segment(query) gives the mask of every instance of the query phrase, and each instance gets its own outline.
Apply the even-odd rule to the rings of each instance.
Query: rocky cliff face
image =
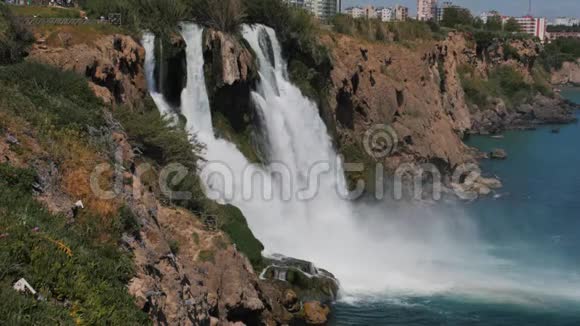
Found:
[[[154,197],[149,195],[138,201],[130,200],[132,211],[140,218],[143,228],[137,236],[126,236],[126,244],[134,254],[134,260],[137,267],[137,275],[129,283],[129,292],[137,298],[139,306],[150,315],[156,324],[165,325],[211,325],[241,322],[248,325],[257,324],[262,320],[272,323],[274,319],[271,312],[272,306],[265,301],[259,281],[248,260],[236,250],[224,234],[212,228],[210,224],[205,223],[201,216],[196,216],[187,210],[164,207]]]
[[[227,119],[236,132],[243,132],[247,124],[255,118],[253,106],[251,102],[251,93],[257,78],[257,68],[255,59],[252,52],[246,47],[244,42],[234,36],[218,31],[209,29],[204,32],[204,50],[206,81],[212,109],[223,114]]]
[[[538,44],[531,40],[493,41],[483,46],[479,45],[466,34],[450,32],[445,40],[416,42],[409,47],[394,43],[369,42],[338,34],[326,34],[321,40],[331,51],[334,66],[331,75],[329,96],[336,127],[337,141],[346,159],[360,160],[361,156],[373,157],[373,153],[361,153],[369,135],[378,129],[392,128],[385,144],[372,144],[379,147],[378,152],[390,151],[389,156],[379,158],[391,172],[404,163],[433,163],[445,174],[461,163],[474,162],[478,154],[463,144],[462,137],[468,133],[495,133],[506,129],[529,128],[541,123],[565,123],[574,121],[571,108],[557,97],[551,98],[538,94],[528,102],[510,110],[501,98],[490,98],[494,108],[481,108],[468,104],[459,71],[467,67],[485,81],[494,68],[510,66],[530,85],[536,82],[533,69],[540,50]],[[566,80],[573,76],[573,71],[567,71]]]
[[[446,168],[450,168],[474,158],[470,149],[462,143],[460,136],[471,127],[470,116],[456,70],[457,66],[469,60],[464,38],[455,34],[450,34],[449,38],[442,42],[417,44],[417,48],[412,49],[393,44],[369,43],[343,35],[326,36],[323,41],[332,51],[334,67],[331,74],[331,103],[337,123],[338,144],[342,147],[351,147],[364,148],[362,143],[368,130],[377,126],[390,126],[396,131],[396,137],[391,137],[396,144],[394,152],[383,161],[391,172],[404,162],[430,162],[440,164]]]
[[[124,35],[104,35],[92,42],[81,43],[68,46],[66,41],[62,41],[62,46],[49,46],[43,35],[37,35],[37,43],[32,47],[28,59],[55,66],[65,70],[69,70],[86,76],[89,80],[89,85],[99,97],[107,104],[119,104],[123,103],[134,105],[147,94],[147,88],[143,70],[144,50],[132,37]],[[59,38],[63,40],[70,38],[69,33],[59,33]]]
[[[536,62],[541,53],[540,45],[534,41],[526,39],[527,40],[514,40],[502,41],[496,40],[486,48],[482,57],[478,61],[478,73],[487,78],[490,71],[499,67],[510,67],[520,75],[523,76],[524,82],[538,89],[531,98],[510,108],[502,98],[494,98],[491,102],[491,108],[480,108],[474,105],[472,109],[472,123],[471,132],[478,134],[492,134],[511,129],[531,129],[540,124],[554,124],[569,123],[575,121],[574,108],[568,103],[556,95],[549,95],[552,91],[550,83],[559,78],[556,73],[549,77],[544,76],[536,67]],[[544,91],[537,91],[542,87]],[[570,78],[571,74],[566,77]]]
[[[557,85],[564,85],[569,84],[576,85],[580,85],[580,61],[576,62],[564,62],[562,68],[559,70],[552,72],[552,76],[551,83]]]

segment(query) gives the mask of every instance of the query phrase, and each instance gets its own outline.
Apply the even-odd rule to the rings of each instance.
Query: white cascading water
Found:
[[[187,44],[187,85],[182,94],[182,114],[186,117],[188,130],[207,146],[201,169],[208,195],[221,202],[233,204],[242,210],[253,232],[264,244],[268,253],[278,253],[311,261],[335,274],[340,281],[343,294],[347,297],[365,295],[418,295],[453,292],[477,295],[503,295],[507,301],[517,292],[546,293],[545,284],[532,284],[526,276],[511,277],[509,263],[487,254],[489,247],[479,240],[475,224],[459,210],[436,211],[433,207],[398,207],[379,203],[374,205],[354,204],[342,199],[339,194],[344,188],[344,177],[326,128],[318,113],[318,109],[287,78],[286,65],[274,31],[264,26],[244,26],[243,35],[259,58],[261,80],[252,96],[266,129],[270,165],[265,166],[250,164],[234,144],[215,137],[203,71],[202,36],[204,30],[193,24],[183,24],[182,35]],[[295,193],[309,185],[309,171],[313,166],[326,167],[332,171],[320,175],[317,194],[306,200],[299,199]],[[280,162],[290,170],[290,182],[276,175]],[[563,294],[571,293],[566,287],[553,285],[548,291]],[[231,194],[227,196],[228,183],[218,176],[230,173],[232,181]],[[247,176],[261,175],[265,180],[255,184],[248,182]],[[266,184],[272,184],[272,198],[264,197],[261,191],[268,190]],[[227,195],[215,198],[216,193]]]
[[[195,24],[182,24],[182,36],[186,43],[187,77],[187,84],[182,93],[181,98],[182,106],[181,111],[187,121],[186,126],[189,132],[196,135],[198,141],[206,145],[206,149],[203,155],[206,162],[201,162],[202,179],[205,183],[207,193],[209,197],[221,203],[232,203],[239,207],[242,211],[255,213],[253,205],[246,205],[242,198],[242,179],[245,171],[249,173],[260,172],[260,167],[250,164],[243,154],[239,151],[235,145],[223,139],[216,138],[213,130],[211,113],[203,69],[204,61],[203,57],[202,44],[203,29]],[[235,198],[221,195],[227,192],[223,189],[227,183],[223,180],[222,175],[231,175],[232,178],[228,178],[234,188],[231,192],[235,194]]]
[[[144,62],[145,66],[145,74],[150,95],[155,103],[160,113],[160,114],[173,121],[177,121],[177,118],[172,108],[166,101],[163,95],[157,90],[157,83],[154,74],[156,61],[155,58],[155,35],[149,32],[145,32],[142,39],[142,43],[145,50],[145,58]]]
[[[431,278],[421,274],[434,259],[449,259],[448,254],[453,252],[451,243],[455,237],[450,234],[431,234],[432,239],[424,242],[420,241],[408,246],[401,246],[401,242],[408,235],[396,234],[403,229],[393,227],[392,221],[364,221],[364,207],[356,207],[357,215],[351,202],[343,200],[339,194],[344,191],[344,174],[325,125],[315,104],[302,95],[301,91],[289,81],[286,62],[282,56],[282,51],[274,31],[267,26],[243,26],[243,35],[258,57],[260,78],[256,92],[252,94],[267,131],[271,160],[285,164],[291,171],[294,191],[308,186],[310,169],[321,162],[327,163],[331,172],[320,175],[316,195],[308,200],[302,201],[295,197],[284,203],[286,208],[275,214],[247,216],[252,229],[269,250],[312,261],[336,274],[346,292],[361,292],[392,290],[420,289],[427,291],[440,286],[440,282],[431,282]],[[438,242],[436,248],[448,248],[439,257],[430,249]],[[380,227],[383,232],[373,234],[372,230]],[[271,204],[258,202],[257,205],[272,207]],[[424,264],[423,268],[415,268],[417,263]],[[468,224],[460,227],[469,229]]]

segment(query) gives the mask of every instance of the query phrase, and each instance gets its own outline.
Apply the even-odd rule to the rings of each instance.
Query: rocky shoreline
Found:
[[[473,125],[470,134],[489,135],[494,135],[509,130],[526,130],[535,129],[538,125],[555,124],[567,124],[575,122],[578,120],[575,115],[575,111],[580,108],[580,106],[565,100],[558,96],[551,98],[542,95],[538,95],[529,103],[522,104],[513,110],[508,110],[504,102],[500,99],[496,99],[494,107],[492,110],[479,111],[473,114]]]

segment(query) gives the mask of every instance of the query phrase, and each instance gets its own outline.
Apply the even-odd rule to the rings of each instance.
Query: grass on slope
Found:
[[[80,18],[80,12],[78,9],[70,8],[64,8],[41,6],[10,5],[9,7],[14,16],[26,16],[30,17],[34,16],[46,18]]]
[[[540,67],[535,67],[532,72],[533,82],[527,82],[522,74],[510,66],[501,66],[497,67],[490,72],[487,79],[483,78],[477,74],[471,66],[464,66],[459,68],[459,72],[467,99],[469,103],[476,105],[481,109],[487,109],[492,107],[490,101],[494,98],[501,98],[506,104],[508,108],[512,109],[529,100],[537,93],[547,96],[553,95],[548,79],[549,77],[545,71]]]
[[[81,211],[72,225],[66,216],[52,214],[35,199],[32,192],[32,184],[38,181],[34,170],[15,168],[3,162],[0,166],[0,265],[0,302],[0,316],[7,325],[69,325],[80,324],[139,325],[148,323],[147,316],[137,308],[132,297],[127,293],[126,284],[133,274],[131,257],[117,247],[120,237],[127,227],[117,209],[91,200],[86,201],[87,209]],[[98,152],[99,146],[89,141],[88,126],[97,128],[104,124],[99,100],[90,92],[85,78],[48,67],[29,63],[0,67],[0,112],[12,121],[19,120],[28,126],[30,137],[34,136],[44,150],[35,159],[54,162],[62,175],[63,188],[77,190],[83,187],[84,174],[74,175],[88,165],[97,164],[88,153]],[[24,277],[47,301],[37,301],[30,295],[15,293],[11,284]],[[1,132],[22,127],[3,120]],[[24,142],[19,145],[12,145],[14,152],[26,151]]]
[[[8,64],[20,61],[25,53],[26,48],[33,40],[32,35],[15,20],[8,7],[8,6],[0,2],[0,65]]]
[[[95,24],[91,25],[78,25],[74,26],[64,25],[49,25],[33,26],[32,30],[36,33],[43,35],[46,40],[47,45],[57,47],[70,46],[78,44],[90,44],[102,37],[107,35],[122,34],[128,34],[128,31],[120,27],[106,24]],[[59,37],[64,34],[70,36],[70,39],[66,39],[66,44],[63,44],[63,40]]]

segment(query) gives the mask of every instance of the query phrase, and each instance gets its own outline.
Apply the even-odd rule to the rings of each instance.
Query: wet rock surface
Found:
[[[332,302],[338,297],[339,284],[338,280],[329,272],[316,266],[310,262],[280,255],[276,255],[265,260],[267,265],[261,273],[260,278],[280,283],[287,283],[290,287],[293,293],[302,299],[314,300],[324,302]],[[285,293],[285,300],[287,299],[288,293]]]

